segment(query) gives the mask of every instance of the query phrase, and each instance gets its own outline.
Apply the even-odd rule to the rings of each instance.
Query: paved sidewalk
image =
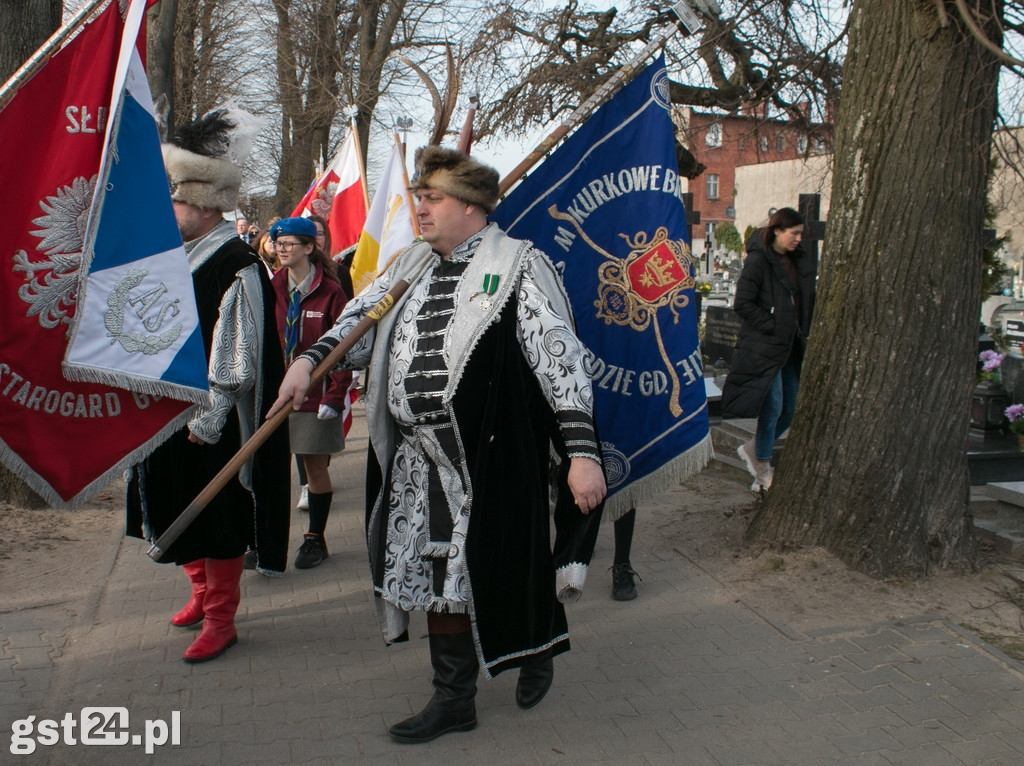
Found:
[[[609,597],[610,527],[603,530],[587,590],[569,612],[573,651],[556,659],[556,683],[540,707],[523,712],[514,704],[515,673],[479,683],[477,729],[418,746],[392,743],[386,727],[421,709],[432,692],[424,619],[414,616],[411,642],[386,648],[381,640],[368,585],[361,510],[366,428],[359,416],[345,454],[333,464],[336,494],[327,538],[332,556],[320,567],[271,579],[246,571],[237,625],[241,642],[216,661],[191,667],[180,658],[195,632],[170,627],[168,619],[188,598],[187,580],[176,568],[151,563],[140,540],[112,540],[108,576],[77,609],[57,614],[55,626],[39,625],[39,615],[0,614],[0,764],[347,764],[644,764],[726,765],[895,764],[1024,764],[1024,669],[969,633],[934,616],[895,623],[853,625],[842,631],[801,634],[747,608],[677,549],[637,551],[633,562],[644,578],[637,601],[618,603]],[[20,756],[11,754],[11,723],[18,717],[58,720],[92,706],[124,707],[129,713],[128,734],[142,737],[140,744],[97,746],[54,744]],[[178,713],[181,745],[161,744],[145,754],[145,736],[155,740]],[[306,515],[295,511],[291,549],[297,549]]]

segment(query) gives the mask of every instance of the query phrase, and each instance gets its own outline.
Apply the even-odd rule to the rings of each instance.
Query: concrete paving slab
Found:
[[[94,604],[74,615],[57,611],[0,614],[0,763],[53,764],[346,764],[588,764],[706,764],[710,766],[856,764],[1024,764],[1024,669],[974,635],[931,615],[890,623],[865,622],[847,628],[806,633],[776,623],[732,598],[723,586],[678,550],[645,550],[639,599],[621,604],[610,599],[605,569],[611,558],[611,529],[603,530],[584,597],[568,609],[573,651],[556,659],[555,684],[544,703],[525,712],[514,705],[515,674],[479,681],[478,728],[418,746],[396,744],[387,737],[387,726],[420,709],[431,693],[424,620],[414,615],[410,643],[387,647],[382,643],[369,587],[361,525],[365,427],[359,417],[345,453],[331,465],[337,491],[328,531],[329,558],[322,566],[272,579],[245,572],[238,645],[214,662],[188,666],[180,656],[196,633],[170,626],[167,620],[187,597],[187,581],[175,567],[153,564],[140,540],[115,540],[109,573]],[[127,745],[41,744],[37,730],[12,742],[13,723],[26,718],[78,721],[92,707],[124,708],[126,727],[92,734],[95,740],[127,735]],[[178,720],[178,741],[145,749],[145,737]],[[307,515],[294,511],[291,548],[297,548]],[[15,755],[10,747],[26,749],[30,740],[36,752]]]

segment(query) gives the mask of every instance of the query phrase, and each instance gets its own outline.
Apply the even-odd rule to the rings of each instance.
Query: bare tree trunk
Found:
[[[381,96],[381,83],[384,64],[394,51],[393,37],[402,19],[407,3],[403,0],[397,0],[384,6],[381,0],[364,0],[358,4],[361,10],[360,29],[358,41],[359,70],[355,97],[357,110],[356,123],[361,147],[365,156],[368,145],[370,128],[373,115]]]
[[[16,507],[30,509],[39,509],[48,507],[47,502],[33,490],[19,477],[4,466],[0,465],[0,501],[4,501]]]
[[[196,33],[200,8],[200,0],[177,0],[177,12],[174,20],[173,51],[172,55],[174,87],[174,107],[168,120],[168,125],[181,126],[190,122],[202,113],[195,110],[197,98],[198,55],[195,45]]]
[[[276,187],[275,206],[279,213],[286,216],[287,205],[293,205],[299,200],[311,181],[313,172],[309,159],[311,138],[303,123],[304,100],[300,82],[297,73],[298,66],[290,14],[292,0],[273,0],[278,19],[276,58],[278,90],[282,116],[281,129],[281,157]]]
[[[332,158],[328,156],[330,128],[338,111],[338,77],[341,65],[337,27],[340,10],[338,0],[325,0],[317,5],[311,26],[295,27],[294,19],[302,9],[293,9],[291,0],[273,0],[278,19],[277,44],[278,90],[282,113],[281,136],[281,160],[274,206],[280,214],[287,214],[302,197],[313,179],[316,162],[321,159],[329,162]]]
[[[166,129],[168,135],[172,135],[176,127],[173,121],[175,104],[174,81],[174,44],[175,22],[177,14],[178,0],[162,0],[147,10],[147,76],[154,101],[158,109],[166,109]]]
[[[750,538],[776,544],[823,545],[855,569],[877,576],[926,573],[931,566],[970,567],[977,558],[968,512],[969,481],[964,448],[976,359],[986,182],[996,101],[997,62],[966,29],[950,4],[945,27],[932,0],[859,0],[853,5],[850,42],[836,135],[835,170],[825,258],[820,276],[818,308],[803,374],[797,415],[772,488],[748,531]],[[992,0],[968,0],[969,7],[993,11]],[[1000,43],[999,31],[989,27],[993,41]]]
[[[63,7],[63,0],[0,0],[0,83],[6,81],[59,27],[62,21]]]

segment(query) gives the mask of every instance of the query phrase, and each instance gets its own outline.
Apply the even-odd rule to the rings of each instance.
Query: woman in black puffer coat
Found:
[[[742,322],[722,397],[722,410],[725,417],[757,417],[756,436],[736,450],[754,477],[753,491],[768,490],[772,479],[771,455],[775,441],[789,427],[795,408],[800,371],[814,307],[816,274],[814,261],[800,247],[804,225],[802,214],[791,208],[782,208],[772,215],[766,227],[755,232],[748,241],[746,260],[737,284],[734,307]]]

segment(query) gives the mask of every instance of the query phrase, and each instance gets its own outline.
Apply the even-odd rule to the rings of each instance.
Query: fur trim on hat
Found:
[[[167,175],[170,183],[172,200],[185,203],[196,207],[230,212],[236,207],[239,189],[242,179],[241,171],[227,159],[200,155],[171,144],[163,144],[162,148]]]
[[[242,177],[241,171],[251,148],[253,137],[263,123],[261,119],[233,106],[227,106],[212,111],[180,127],[170,141],[162,147],[173,200],[201,208],[228,211],[235,209]]]
[[[415,156],[416,177],[412,185],[413,191],[428,188],[436,189],[470,204],[478,205],[489,214],[495,209],[498,200],[499,174],[495,169],[481,163],[458,151],[432,145],[418,149]]]

